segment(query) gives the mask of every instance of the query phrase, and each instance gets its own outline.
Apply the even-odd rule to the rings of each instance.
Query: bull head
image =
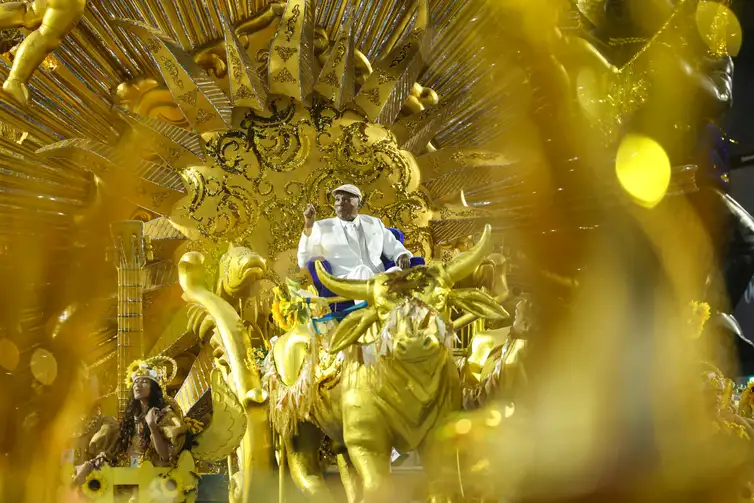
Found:
[[[479,242],[470,250],[458,256],[445,265],[437,264],[422,266],[390,274],[382,273],[367,280],[352,280],[337,278],[327,273],[319,261],[315,264],[321,283],[337,295],[350,299],[366,299],[369,306],[350,315],[338,326],[331,341],[330,351],[335,353],[354,343],[375,323],[385,324],[390,318],[401,317],[400,311],[416,313],[426,311],[430,312],[439,319],[450,305],[485,319],[504,320],[509,317],[508,313],[487,294],[477,289],[452,290],[455,283],[473,274],[488,252],[490,241],[491,227],[487,225]],[[418,328],[417,337],[424,337],[422,326],[426,324],[427,316],[421,316],[415,320]],[[421,309],[405,310],[408,303]]]

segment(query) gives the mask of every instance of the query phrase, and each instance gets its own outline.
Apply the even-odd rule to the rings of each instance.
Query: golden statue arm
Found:
[[[254,403],[258,404],[264,402],[266,397],[262,389],[259,372],[254,363],[250,361],[248,356],[251,348],[250,340],[246,337],[241,318],[232,306],[219,296],[209,291],[204,280],[203,269],[204,256],[198,252],[189,252],[182,257],[179,266],[180,284],[188,300],[203,305],[214,319],[227,354],[232,373],[236,393],[245,410]]]
[[[19,28],[35,30],[26,37],[17,50],[9,76],[3,85],[3,90],[18,103],[26,105],[29,100],[28,82],[35,71],[49,54],[59,46],[64,38],[75,26],[84,14],[87,0],[34,0],[21,2],[11,2],[0,4],[0,29]]]
[[[250,501],[253,489],[252,476],[256,469],[261,470],[261,475],[269,471],[269,452],[271,441],[269,433],[266,403],[267,395],[262,388],[260,372],[251,356],[252,352],[251,340],[246,335],[241,317],[229,303],[208,289],[204,276],[204,256],[198,252],[189,252],[182,257],[179,264],[179,280],[187,301],[195,302],[203,306],[214,319],[230,366],[229,385],[236,395],[246,415],[246,428],[239,454],[239,465],[241,481],[234,479],[231,497],[234,501],[240,491],[240,501]]]

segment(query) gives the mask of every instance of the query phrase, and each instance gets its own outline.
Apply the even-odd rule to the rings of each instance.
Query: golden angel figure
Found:
[[[50,53],[60,45],[63,39],[79,21],[83,15],[86,5],[86,0],[34,0],[19,2],[11,2],[0,4],[0,29],[19,28],[33,30],[18,47],[8,79],[3,84],[3,90],[17,102],[25,105],[29,100],[28,83],[33,73]]]

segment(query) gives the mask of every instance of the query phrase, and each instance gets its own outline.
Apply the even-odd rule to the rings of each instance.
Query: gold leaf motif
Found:
[[[393,76],[383,70],[378,70],[378,81],[380,85],[382,85],[392,81],[395,80]]]
[[[282,83],[296,83],[297,79],[293,76],[287,68],[283,68],[274,78],[275,81]]]
[[[195,123],[198,125],[208,122],[216,118],[218,114],[211,112],[209,112],[201,107],[197,112]]]
[[[155,38],[149,38],[146,42],[146,46],[148,50],[151,54],[155,54],[159,52],[162,47],[162,44]]]
[[[346,42],[342,42],[334,49],[335,53],[334,63],[336,66],[340,64],[345,56],[347,51]]]
[[[278,97],[268,109],[271,115],[248,111],[237,128],[215,134],[207,139],[206,150],[212,165],[204,170],[184,170],[189,193],[197,195],[184,211],[201,235],[213,241],[233,240],[253,248],[264,242],[268,257],[273,258],[294,249],[300,237],[300,227],[294,224],[309,201],[323,201],[334,188],[344,183],[358,183],[365,191],[365,212],[380,218],[388,225],[399,228],[407,234],[407,246],[421,254],[429,254],[432,249],[430,230],[422,227],[430,204],[425,193],[409,191],[414,173],[408,153],[402,152],[395,138],[385,129],[385,136],[373,134],[368,122],[343,123],[343,113],[327,101],[316,96],[306,108],[292,99]],[[380,191],[374,185],[385,178],[394,182]],[[323,205],[317,208],[323,216],[332,214],[329,206]],[[327,135],[328,142],[320,142]]]
[[[167,193],[165,192],[156,192],[152,194],[152,201],[155,207],[156,206],[160,206],[163,201],[167,198]]]
[[[285,34],[287,42],[291,42],[292,39],[295,33],[295,27],[301,14],[301,10],[299,5],[295,5],[292,11],[291,17],[287,20],[286,25]]]
[[[238,89],[233,98],[235,102],[241,99],[255,98],[255,95],[249,87],[245,85],[241,85]]]
[[[379,106],[380,104],[380,95],[379,90],[378,88],[374,88],[364,92],[369,101],[375,105],[375,106]]]
[[[274,48],[274,49],[283,61],[283,62],[287,62],[292,56],[298,52],[298,49],[293,47],[288,47],[278,46]]]
[[[180,77],[179,71],[174,61],[168,58],[162,58],[162,65],[167,73],[169,74],[173,82],[179,89],[183,90],[185,85],[183,81]]]
[[[340,83],[334,71],[333,71],[329,73],[323,78],[323,82],[324,82],[336,88],[340,88]]]
[[[236,83],[240,83],[243,76],[243,65],[239,56],[234,51],[230,59],[231,72],[233,77],[233,79]]]
[[[193,106],[195,105],[197,100],[198,90],[194,88],[194,90],[178,96],[178,100],[188,104],[188,105]]]
[[[392,59],[390,64],[390,68],[394,68],[403,63],[408,56],[413,45],[409,42],[400,48],[399,53]]]
[[[493,160],[499,156],[495,153],[483,152],[455,152],[449,158],[461,166],[465,167],[469,166],[467,160]]]
[[[164,153],[163,157],[165,161],[169,164],[170,164],[177,160],[181,154],[181,151],[177,148],[172,147],[174,148],[170,148]]]

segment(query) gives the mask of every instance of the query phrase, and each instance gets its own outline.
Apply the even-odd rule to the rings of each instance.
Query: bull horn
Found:
[[[486,224],[482,235],[478,243],[469,251],[461,254],[452,260],[444,267],[453,284],[473,274],[488,252],[490,245],[491,226]]]
[[[321,283],[328,289],[337,295],[353,300],[371,299],[369,292],[368,280],[350,280],[335,277],[328,273],[320,261],[316,261],[315,268]]]

